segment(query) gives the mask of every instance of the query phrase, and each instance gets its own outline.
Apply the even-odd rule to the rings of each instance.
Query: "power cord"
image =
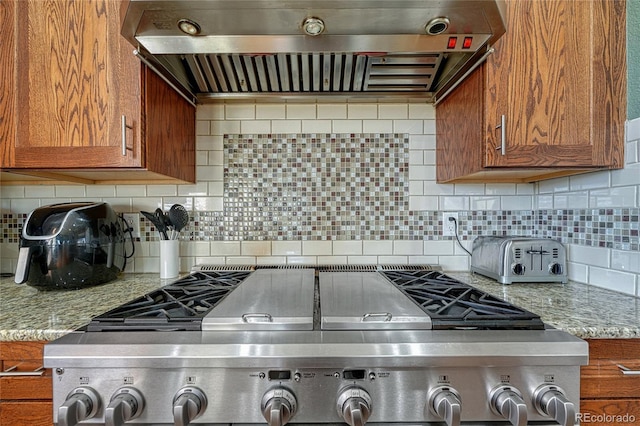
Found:
[[[448,217],[448,220],[453,222],[454,224],[454,234],[457,242],[460,247],[470,256],[471,256],[471,252],[468,251],[462,244],[459,238],[458,231],[458,225],[457,220],[453,217],[449,216],[451,217]]]
[[[124,214],[119,214],[118,217],[122,222],[124,224],[123,231],[126,234],[128,232],[132,250],[130,255],[128,255],[125,248],[124,252],[124,261],[123,270],[126,268],[127,260],[133,258],[135,251],[135,246],[133,234],[133,228],[129,226],[128,222],[124,218]],[[126,235],[125,238],[126,240]]]

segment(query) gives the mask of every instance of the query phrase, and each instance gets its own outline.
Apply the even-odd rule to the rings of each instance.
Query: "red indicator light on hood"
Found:
[[[457,37],[449,37],[447,47],[449,49],[455,49],[457,42]]]
[[[471,48],[472,43],[473,39],[472,37],[465,37],[463,41],[463,45],[462,47],[463,49],[467,49]]]

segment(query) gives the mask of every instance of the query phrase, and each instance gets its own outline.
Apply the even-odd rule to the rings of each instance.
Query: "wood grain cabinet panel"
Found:
[[[581,407],[580,411],[581,415],[581,424],[586,424],[600,426],[610,426],[614,424],[629,425],[637,425],[640,421],[640,401],[636,399],[618,399],[606,400],[585,400],[581,401]]]
[[[550,0],[530,1],[506,0],[507,33],[494,45],[495,53],[489,57],[485,64],[437,106],[437,181],[442,182],[527,182],[588,171],[623,167],[624,127],[626,116],[626,57],[624,28],[626,7],[624,0],[594,0],[587,2],[568,0]]]
[[[15,41],[13,25],[12,23],[15,16],[15,2],[9,1],[0,1],[0,40],[0,75],[3,75],[0,79],[0,158],[2,158],[2,164],[14,164],[12,140],[13,142],[16,136],[15,119],[16,115],[15,94],[14,96],[15,84],[15,58],[14,51]]]
[[[15,59],[13,65],[2,63],[2,70],[14,71],[15,91],[6,95],[15,101],[15,130],[14,134],[3,132],[2,169],[14,173],[87,183],[139,181],[178,182],[195,182],[195,108],[170,89],[166,83],[148,70],[133,54],[133,48],[120,34],[120,15],[123,2],[106,0],[38,0],[14,1],[4,7],[14,30],[8,40],[2,40],[2,52]]]
[[[589,365],[581,367],[581,394],[580,415],[583,424],[598,425],[625,424],[640,424],[640,375],[626,375],[621,372],[619,364],[631,370],[640,371],[640,339],[589,339]]]
[[[44,374],[40,376],[18,376],[0,377],[0,425],[23,426],[49,426],[53,424],[52,382],[51,370],[44,370]],[[43,365],[43,350],[45,342],[0,342],[0,370],[4,371],[16,367],[11,371],[22,372],[34,371]]]
[[[49,426],[53,425],[52,402],[48,401],[16,402],[17,401],[5,402],[3,401],[0,405],[0,424],[10,426]]]

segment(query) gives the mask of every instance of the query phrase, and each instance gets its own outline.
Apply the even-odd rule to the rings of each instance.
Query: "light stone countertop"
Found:
[[[28,285],[16,285],[12,278],[0,278],[0,341],[28,341],[39,340],[50,341],[62,336],[88,323],[92,317],[96,316],[155,289],[175,280],[161,280],[158,274],[121,274],[118,279],[105,284],[77,290],[55,291],[40,291]]]
[[[476,274],[456,272],[447,272],[450,276],[465,282],[486,292],[539,315],[544,323],[568,332],[580,338],[640,338],[640,299],[635,297],[601,288],[571,281],[567,284],[553,283],[522,283],[503,285],[491,279]]]
[[[53,340],[86,324],[94,317],[175,280],[160,280],[158,274],[124,274],[118,279],[106,284],[79,290],[42,292],[26,285],[16,285],[11,278],[0,278],[0,341],[12,341]],[[541,316],[542,320],[547,324],[583,338],[640,338],[640,299],[622,294],[574,282],[566,284],[548,283],[533,283],[504,285],[478,275],[462,272],[446,272],[451,276]]]

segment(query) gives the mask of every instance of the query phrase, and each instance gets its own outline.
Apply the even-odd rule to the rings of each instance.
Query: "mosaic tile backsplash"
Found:
[[[591,209],[524,211],[468,211],[459,213],[458,230],[461,240],[471,240],[480,235],[530,235],[557,239],[564,243],[631,251],[640,251],[639,223],[640,219],[640,209],[623,208],[619,209]],[[337,226],[330,233],[314,236],[315,231],[311,228],[306,236],[299,229],[294,232],[282,231],[275,227],[275,235],[268,234],[258,227],[249,225],[235,228],[231,231],[226,229],[229,223],[220,212],[192,212],[190,224],[182,235],[182,240],[203,241],[334,240],[436,240],[451,238],[441,236],[442,224],[439,211],[425,212],[407,212],[406,224],[390,226],[378,235],[368,232],[367,227]],[[18,243],[21,229],[28,214],[3,214],[0,223],[0,243]],[[152,224],[142,216],[140,225],[142,241],[158,240],[158,235]]]
[[[265,134],[224,136],[224,211],[191,211],[191,222],[181,238],[194,241],[288,241],[311,240],[440,240],[450,238],[441,236],[442,225],[439,211],[410,211],[409,206],[409,136],[404,134]],[[458,230],[462,240],[470,240],[479,235],[530,235],[558,238],[564,243],[624,250],[638,251],[640,246],[639,227],[640,209],[636,208],[609,209],[466,211],[459,212]],[[0,224],[0,243],[17,243],[27,214],[3,214]],[[141,241],[157,241],[157,233],[150,223],[141,217]]]
[[[409,136],[405,134],[301,134],[295,135],[225,136],[224,177],[224,228],[229,239],[359,239],[368,237],[375,239],[401,238],[410,236],[409,224],[408,205]]]

